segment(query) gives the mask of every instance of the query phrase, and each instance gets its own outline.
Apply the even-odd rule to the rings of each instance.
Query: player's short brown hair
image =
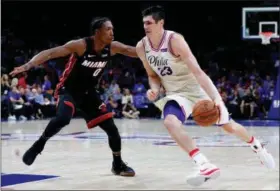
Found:
[[[165,18],[165,12],[162,6],[156,5],[158,6],[152,6],[147,8],[142,11],[142,16],[144,17],[148,16],[152,16],[155,21],[157,22],[161,20],[164,20]]]

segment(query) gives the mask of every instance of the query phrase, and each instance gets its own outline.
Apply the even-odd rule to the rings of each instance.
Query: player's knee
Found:
[[[109,129],[108,127],[108,135],[112,137],[114,137],[114,139],[120,139],[120,135],[118,129],[114,124],[113,127],[112,125]]]
[[[164,123],[164,125],[167,129],[171,128],[176,125],[181,124],[180,120],[174,115],[173,114],[170,114],[166,115],[166,116],[163,123]]]
[[[181,108],[177,102],[173,100],[167,102],[164,108],[163,115],[164,113],[164,125],[167,127],[171,127],[169,126],[175,125],[181,122],[182,123],[184,123],[185,119],[185,115]]]
[[[100,128],[104,130],[108,136],[113,138],[116,139],[120,139],[120,135],[118,129],[115,124],[113,120],[114,119],[108,119],[106,120],[100,124],[99,123]]]
[[[64,126],[69,125],[69,124],[71,120],[71,116],[66,116],[60,115],[62,116],[57,116],[56,119],[57,123],[61,126]]]
[[[176,117],[172,115],[168,115],[166,116],[165,117],[163,122],[164,126],[168,128],[168,127],[173,125],[172,124],[173,117]]]

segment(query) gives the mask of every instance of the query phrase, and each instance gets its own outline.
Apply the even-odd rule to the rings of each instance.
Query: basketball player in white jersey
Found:
[[[182,124],[190,116],[194,104],[200,100],[208,99],[213,100],[220,110],[221,115],[217,125],[221,126],[225,131],[238,137],[242,140],[250,145],[254,152],[256,152],[262,163],[269,168],[275,168],[275,163],[273,157],[266,150],[257,139],[250,135],[245,128],[231,119],[227,110],[216,88],[208,76],[203,72],[182,35],[175,32],[164,29],[164,20],[165,14],[163,10],[160,6],[156,6],[145,9],[142,13],[144,26],[146,35],[137,45],[136,50],[139,57],[142,61],[149,77],[150,90],[147,93],[148,100],[155,101],[155,105],[162,110],[164,118],[164,125],[172,137],[183,150],[187,152],[199,168],[199,172],[193,176],[191,176],[186,180],[189,184],[198,186],[210,179],[217,178],[220,174],[220,169],[209,161],[205,155],[200,152],[192,138],[188,134]],[[159,91],[161,85],[166,89],[166,97],[156,101]]]

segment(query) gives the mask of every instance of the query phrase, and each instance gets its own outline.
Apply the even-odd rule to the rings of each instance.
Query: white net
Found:
[[[275,36],[275,34],[271,32],[262,32],[264,33],[260,33],[260,36],[262,40],[262,44],[265,45],[271,44],[270,43],[270,39]]]

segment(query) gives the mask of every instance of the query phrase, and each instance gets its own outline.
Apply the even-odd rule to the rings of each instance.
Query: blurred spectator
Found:
[[[12,87],[12,91],[9,94],[9,98],[11,105],[10,109],[11,113],[9,120],[13,120],[18,119],[26,120],[27,118],[23,115],[25,114],[24,111],[25,108],[23,107],[24,105],[24,100],[22,99],[20,94],[16,87],[14,87],[16,86]]]
[[[35,103],[42,105],[44,105],[45,101],[44,102],[44,97],[42,93],[42,89],[39,87],[38,86],[37,90],[33,90],[35,94],[35,100],[34,98]]]
[[[141,80],[138,80],[136,84],[134,85],[133,89],[133,93],[137,95],[143,94],[142,95],[146,93],[146,91],[147,91],[145,87],[142,83]]]
[[[6,118],[7,118],[11,115],[10,112],[10,108],[9,93],[11,85],[10,86],[9,78],[7,74],[3,74],[1,80],[1,117]],[[15,120],[15,115],[14,118]]]
[[[26,116],[28,119],[32,119],[32,120],[36,118],[33,115],[34,111],[33,113],[33,106],[30,101],[29,102],[26,92],[26,90],[22,87],[21,86],[19,90],[20,94],[20,95],[24,102],[24,112]]]
[[[272,81],[270,75],[267,75],[265,80],[263,82],[263,87],[265,92],[269,92],[271,87],[273,86],[273,79]]]
[[[31,102],[30,103],[34,100],[35,96],[33,94],[30,89],[30,87],[29,87],[25,89],[25,95],[27,102]]]
[[[48,92],[46,91],[51,90],[52,85],[50,80],[49,79],[48,75],[45,75],[44,78],[44,82],[42,86],[43,92]]]
[[[104,92],[102,96],[102,100],[106,102],[107,102],[108,99],[111,93],[109,88],[109,86],[110,88],[109,83],[106,82],[103,86],[103,92]]]
[[[140,112],[136,109],[133,103],[133,98],[131,94],[130,93],[129,89],[124,89],[124,94],[122,98],[122,104],[123,108],[122,109],[122,115],[123,113],[124,117],[129,118],[134,118],[134,119],[139,117]]]
[[[123,95],[121,93],[121,92],[120,88],[117,88],[115,93],[113,94],[112,95],[113,100],[119,103],[120,105],[122,101],[122,97]]]
[[[259,97],[260,96],[264,93],[263,88],[262,88],[260,83],[262,82],[257,82],[256,81],[255,86],[253,89],[253,93],[255,96],[258,92]]]
[[[11,82],[11,87],[17,87],[18,85],[18,78],[13,78]]]
[[[9,83],[9,78],[7,74],[3,74],[1,80],[1,96],[3,95],[7,95],[9,90],[10,90],[11,86],[10,81]],[[2,101],[2,98],[1,99]]]
[[[240,107],[241,111],[241,114],[244,115],[242,116],[246,118],[248,117],[253,118],[254,112],[254,104],[255,106],[254,98],[252,94],[250,89],[248,88],[245,93],[245,95],[242,99]],[[249,117],[248,115],[249,113]]]
[[[255,107],[256,113],[259,115],[257,116],[261,118],[265,117],[266,119],[267,115],[267,111],[266,111],[263,99],[261,97],[259,92],[256,92],[255,95]]]
[[[109,88],[109,93],[111,94],[115,94],[119,88],[119,86],[114,79],[111,83],[110,87]]]
[[[122,104],[127,104],[128,102],[133,103],[133,99],[132,94],[131,94],[129,89],[125,88],[124,91],[124,93],[122,99]]]
[[[274,85],[270,86],[270,89],[267,91],[265,96],[263,96],[267,98],[264,100],[265,107],[267,111],[268,111],[272,102],[272,101],[274,94]]]
[[[242,98],[244,97],[245,93],[244,89],[241,87],[239,83],[237,84],[236,84],[235,88],[237,92],[239,97]]]
[[[35,115],[36,118],[39,119],[43,118],[43,116],[42,109],[45,103],[45,101],[43,95],[40,90],[41,90],[40,88],[36,89],[34,88],[32,89],[33,97],[30,99],[33,99]]]
[[[20,76],[18,80],[18,87],[23,87],[25,89],[27,86],[26,80],[27,78],[27,73],[25,72],[21,74],[20,75]]]
[[[239,95],[237,90],[233,90],[231,94],[228,97],[228,101],[227,99],[226,105],[228,109],[229,113],[231,113],[233,118],[239,118],[240,116],[240,110],[239,106],[241,102],[241,99]]]
[[[106,106],[107,106],[107,110],[111,112],[113,112],[114,116],[114,117],[119,118],[121,117],[121,104],[120,104],[116,101],[113,99],[113,96],[109,96]]]
[[[52,115],[54,104],[48,96],[46,97],[45,98],[42,92],[42,90],[39,86],[36,91],[35,87],[34,89],[33,87],[32,91],[34,95],[34,106],[36,114],[36,117],[39,118],[48,117],[52,116]]]

